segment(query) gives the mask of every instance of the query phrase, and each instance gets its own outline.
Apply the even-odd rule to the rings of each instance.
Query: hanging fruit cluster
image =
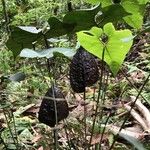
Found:
[[[57,124],[56,123],[64,119],[69,115],[69,111],[67,102],[66,102],[62,93],[58,87],[54,86],[53,88],[51,87],[47,92],[45,95],[45,96],[42,101],[40,108],[38,117],[39,121],[51,127],[53,127]],[[57,112],[57,120],[56,122],[56,117],[55,112]],[[55,107],[54,100],[56,103],[56,109],[55,111]],[[57,99],[58,97],[58,101]]]
[[[80,93],[85,91],[85,87],[90,86],[97,82],[99,77],[99,72],[97,64],[93,55],[84,50],[84,48],[80,47],[76,54],[74,56],[70,65],[70,83],[72,88],[74,92]]]

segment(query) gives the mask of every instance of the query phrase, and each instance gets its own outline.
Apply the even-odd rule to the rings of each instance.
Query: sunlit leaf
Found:
[[[104,26],[106,23],[111,22],[116,25],[118,22],[119,21],[123,21],[124,17],[129,16],[132,14],[128,12],[121,6],[123,5],[117,4],[113,5],[111,5],[103,8],[102,12],[104,13],[99,18],[98,22],[100,22],[100,26]]]
[[[133,27],[138,29],[141,28],[141,27],[143,23],[143,18],[145,7],[146,6],[141,3],[140,5],[138,2],[138,0],[131,0],[133,1],[129,0],[123,0],[121,4],[126,11],[132,14],[133,15],[127,16],[125,16],[124,19],[128,25],[129,24],[132,28]]]
[[[104,60],[109,66],[114,75],[116,75],[124,60],[126,55],[130,49],[131,45],[132,47],[133,37],[130,30],[115,30],[114,25],[113,27],[112,23],[109,23],[105,25],[103,29],[95,27],[88,31],[82,31],[77,33],[78,39],[81,45],[87,50],[91,53],[98,57],[98,58],[102,59],[103,52],[104,50]],[[106,34],[108,38],[108,41],[105,43],[103,42],[102,37],[103,34]]]

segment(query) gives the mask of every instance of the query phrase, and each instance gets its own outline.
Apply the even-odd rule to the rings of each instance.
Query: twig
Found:
[[[138,121],[144,130],[148,130],[146,129],[148,128],[146,122],[145,124],[145,120],[137,113],[139,112],[136,112],[133,108],[131,112],[130,112],[133,118]],[[124,106],[129,112],[131,108],[132,107],[126,104]]]
[[[142,104],[140,100],[137,100],[135,104],[136,108],[137,107],[144,117],[146,121],[146,123],[149,129],[150,127],[150,111]],[[131,99],[134,103],[135,97],[134,96],[131,96]]]
[[[128,119],[128,117],[130,114],[134,106],[140,95],[148,81],[150,76],[150,73],[147,78],[144,82],[144,83],[141,88],[139,92],[134,101],[130,110],[127,114],[126,117],[123,122],[118,132],[115,137],[113,142],[109,149],[110,150],[112,150],[116,141],[119,136],[119,133],[123,128],[125,124]]]

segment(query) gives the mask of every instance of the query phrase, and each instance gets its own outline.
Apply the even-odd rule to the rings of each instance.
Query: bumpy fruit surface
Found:
[[[85,91],[85,87],[88,86],[90,86],[97,82],[97,81],[99,77],[99,72],[97,64],[93,55],[84,50],[81,46],[74,56],[71,62],[70,67],[70,82],[71,86],[74,91],[75,92],[80,93]]]
[[[57,114],[57,120],[58,122],[64,119],[69,115],[69,111],[67,102],[66,102],[62,93],[59,88],[56,87],[52,88],[54,89],[50,88],[45,95],[45,98],[43,98],[40,108],[39,112],[39,116],[38,117],[39,121],[51,127],[53,127],[57,124],[56,123],[55,108],[54,101],[56,102]],[[53,100],[56,98],[60,98],[60,100]]]

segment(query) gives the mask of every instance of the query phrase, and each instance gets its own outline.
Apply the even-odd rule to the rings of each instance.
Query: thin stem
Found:
[[[102,106],[105,105],[104,104],[106,94],[108,82],[108,72],[105,80],[106,83],[103,85],[105,86],[103,90],[104,91],[102,97]],[[104,135],[105,129],[106,128],[103,128],[100,140],[99,144],[100,143],[99,147],[101,148],[101,143]],[[111,115],[111,113],[110,113],[106,120],[105,124],[106,126]],[[100,121],[102,119],[102,115],[103,115],[104,108],[102,107],[102,108],[101,112],[101,116]],[[100,129],[101,127],[101,122],[100,124]]]
[[[101,73],[99,87],[97,100],[96,105],[95,113],[93,121],[91,133],[89,145],[89,150],[90,148],[90,146],[91,144],[94,131],[94,129],[97,115],[96,117],[96,115],[98,111],[100,98],[101,92],[102,82],[103,78],[104,66],[104,61],[105,47],[104,47],[102,55],[102,64]]]
[[[71,150],[74,149],[74,150],[78,150],[78,147],[75,147],[75,143],[74,145],[73,141],[69,140],[70,142],[71,146],[70,144],[71,148]],[[70,133],[71,134],[72,134],[75,139],[76,137],[76,136],[73,131],[68,128],[68,129]],[[65,124],[65,125],[69,127],[69,126],[66,120],[64,120]],[[69,137],[67,138],[69,139]],[[67,131],[67,130],[66,129],[66,131]],[[68,134],[67,135],[68,137]]]
[[[139,91],[136,87],[130,80],[125,73],[121,70],[121,72],[126,78],[129,83],[133,86],[135,90],[139,93]],[[146,101],[146,100],[142,94],[141,92],[140,96]]]
[[[8,120],[7,115],[4,109],[3,110],[3,111],[6,121],[8,128],[14,143],[15,144],[16,148],[17,150],[18,148],[16,145],[17,145],[13,134]]]
[[[64,119],[64,124],[65,124],[64,128],[66,136],[68,143],[69,149],[71,150],[71,146],[70,142],[69,135],[67,131],[67,126],[65,121]]]
[[[126,116],[117,134],[116,134],[113,142],[109,149],[110,150],[112,150],[115,144],[117,139],[118,139],[120,131],[121,131],[129,117],[130,114],[134,106],[140,95],[148,81],[150,76],[150,73],[147,78],[141,88],[133,103],[132,102],[132,107],[131,108],[126,115]]]
[[[86,133],[87,128],[86,117],[86,92],[84,91],[83,97],[85,105],[84,103],[84,132],[85,136],[84,139],[86,145],[86,141],[87,131]]]
[[[101,138],[100,139],[100,143],[99,141],[100,145],[100,149],[101,147],[101,145],[105,131],[107,123],[108,123],[109,119],[111,116],[112,115],[111,112],[110,112],[104,124],[105,125],[102,131]]]
[[[18,137],[17,131],[16,128],[15,118],[13,113],[11,109],[11,113],[13,120],[14,130],[16,137],[16,143],[18,148],[19,148]]]
[[[47,61],[47,67],[49,74],[49,76],[51,81],[52,93],[52,97],[55,98],[55,94],[54,89],[55,86],[53,81],[50,75],[50,66],[51,68],[50,63],[48,58]],[[58,148],[58,129],[56,128],[55,130],[55,127],[53,131],[54,137],[54,141],[55,145],[54,143],[54,149],[57,150]],[[56,100],[52,101],[54,102],[55,118],[56,122],[56,127],[58,124],[57,109],[57,105]],[[49,45],[45,34],[43,34],[44,42],[45,40],[45,45],[48,50],[49,46]],[[54,69],[53,70],[54,72]]]
[[[57,127],[58,123],[57,108],[57,105],[56,100],[53,101],[54,103],[55,117],[56,124],[56,128],[54,128],[54,140],[55,144],[54,149],[57,150],[58,148],[58,131]],[[54,83],[52,83],[52,90],[53,98],[55,98],[54,87]]]

